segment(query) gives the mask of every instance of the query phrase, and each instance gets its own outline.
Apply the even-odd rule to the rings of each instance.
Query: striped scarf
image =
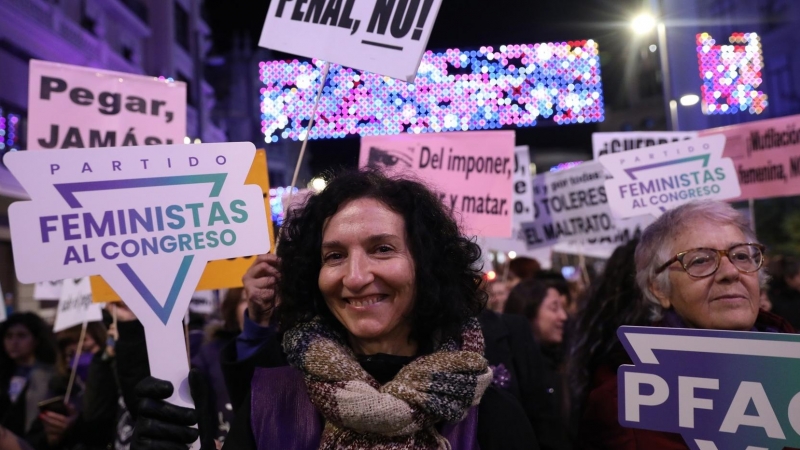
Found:
[[[361,367],[343,336],[316,320],[299,325],[286,333],[283,340],[284,350],[291,365],[304,372],[306,384],[311,401],[324,417],[326,422],[319,449],[355,450],[368,449],[392,450],[397,449],[450,449],[450,444],[433,427],[440,422],[457,422],[465,417],[470,407],[478,404],[485,390],[492,380],[492,372],[483,356],[484,345],[482,332],[476,319],[471,319],[463,326],[461,336],[463,344],[459,345],[453,340],[446,341],[432,353],[418,358],[400,370],[394,379],[382,386]]]

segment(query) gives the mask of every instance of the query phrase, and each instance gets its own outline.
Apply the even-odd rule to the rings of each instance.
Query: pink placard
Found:
[[[800,195],[800,115],[753,122],[726,127],[705,130],[700,132],[700,137],[715,134],[724,134],[727,139],[723,156],[732,159],[740,182],[741,196],[731,201]]]
[[[515,137],[514,131],[482,131],[390,136],[371,136],[362,138],[359,166],[378,168],[391,175],[401,174],[411,175],[424,182],[437,192],[446,206],[451,209],[467,234],[491,237],[510,237],[513,211],[512,193],[513,183]]]

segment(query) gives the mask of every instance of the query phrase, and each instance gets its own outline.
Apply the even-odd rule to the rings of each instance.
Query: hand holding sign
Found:
[[[8,209],[18,278],[25,282],[99,274],[103,276],[142,322],[145,328],[152,376],[172,382],[177,389],[169,401],[182,406],[192,405],[185,379],[189,370],[181,321],[207,261],[268,252],[269,244],[263,198],[259,186],[243,185],[256,149],[250,143],[156,146],[129,149],[78,149],[67,152],[20,152],[7,155],[5,163],[31,196],[32,201],[15,203]],[[125,195],[124,206],[110,193]]]

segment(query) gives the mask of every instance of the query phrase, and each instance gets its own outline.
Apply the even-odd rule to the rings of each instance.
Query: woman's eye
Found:
[[[378,247],[377,250],[380,253],[385,253],[393,251],[393,248],[390,246],[386,245],[382,245]]]
[[[323,261],[325,262],[337,260],[342,258],[342,255],[339,253],[329,253],[323,256]]]

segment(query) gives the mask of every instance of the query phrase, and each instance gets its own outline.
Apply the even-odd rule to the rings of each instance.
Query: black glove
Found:
[[[201,433],[191,425],[198,424],[198,411],[204,411],[208,403],[207,390],[198,388],[203,381],[200,373],[194,370],[190,372],[189,381],[193,396],[197,392],[195,400],[198,410],[176,406],[163,401],[172,395],[174,390],[170,382],[152,377],[145,378],[136,385],[135,393],[138,398],[138,414],[130,450],[186,450],[187,446],[197,440]],[[209,438],[205,437],[201,441],[201,450],[215,450],[213,435]],[[208,427],[201,423],[200,427],[208,431]]]

